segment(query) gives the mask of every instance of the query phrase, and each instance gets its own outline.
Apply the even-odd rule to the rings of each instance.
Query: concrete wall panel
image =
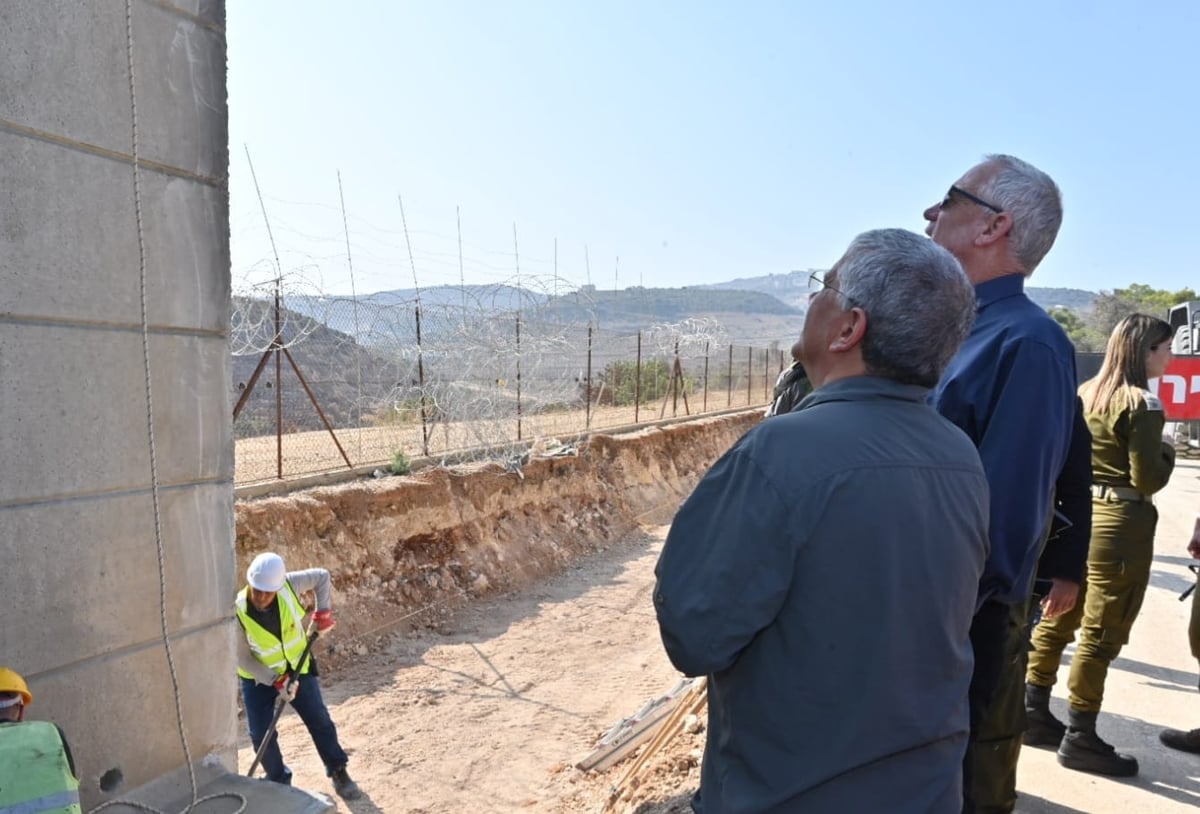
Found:
[[[22,578],[5,582],[6,625],[0,628],[0,650],[6,661],[34,675],[126,648],[147,645],[161,636],[158,569],[151,495],[141,493],[111,497],[55,501],[0,510],[0,560],[21,563]],[[231,530],[225,519],[232,511],[232,495],[227,482],[160,490],[160,513],[165,556],[169,630],[174,632],[197,628],[232,615],[232,598],[236,588]],[[67,590],[73,594],[72,602],[60,599]],[[63,544],[72,546],[74,551],[64,556]],[[40,709],[52,709],[53,698]]]
[[[0,400],[0,415],[4,415],[4,432],[0,434],[0,460],[23,462],[9,477],[0,477],[0,503],[30,501],[72,494],[134,489],[146,484],[149,471],[146,437],[145,381],[139,336],[131,331],[102,330],[39,324],[0,324]],[[102,264],[97,273],[107,273]]]
[[[168,773],[184,764],[171,681],[164,648],[160,645],[95,660],[39,678],[34,687],[33,718],[56,720],[64,728],[77,765],[83,798],[92,806]],[[197,762],[214,753],[213,745],[234,742],[236,719],[228,711],[234,709],[236,682],[212,680],[212,664],[224,662],[232,645],[232,622],[173,639],[173,653],[182,696],[189,746]],[[122,781],[108,792],[100,790],[101,777],[119,771]]]
[[[0,313],[127,325],[140,325],[138,249],[131,166],[0,131],[0,153],[7,155],[4,190],[8,204],[0,208],[0,248],[6,260],[0,267]],[[228,206],[225,189],[145,170],[141,179],[143,235],[147,257],[148,311],[151,325],[221,332],[229,322]],[[62,190],[62,194],[47,194],[47,189]]]
[[[0,30],[4,47],[0,49],[0,76],[4,76],[5,93],[0,93],[0,118],[61,137],[123,152],[129,152],[131,124],[126,51],[125,3],[121,0],[18,0],[0,3]]]
[[[0,186],[0,259],[0,314],[18,314],[27,318],[48,317],[78,321],[133,324],[138,321],[138,261],[130,167],[125,165],[0,130],[4,185]]]
[[[187,738],[195,761],[214,754],[232,763],[236,723],[231,601],[234,590],[232,487],[233,455],[228,396],[229,271],[224,6],[220,0],[133,0],[140,158],[168,165],[141,171],[141,187],[154,426],[165,580],[160,583],[154,529],[139,286],[139,244],[135,217],[125,0],[7,0],[0,4],[0,359],[0,494],[0,555],[9,565],[1,586],[7,622],[0,629],[0,660],[26,674],[36,698],[30,717],[54,720],[66,729],[79,764],[85,808],[184,767],[173,688],[161,632],[160,585],[166,589],[166,615],[176,659]],[[99,778],[109,771],[122,782],[102,791]]]

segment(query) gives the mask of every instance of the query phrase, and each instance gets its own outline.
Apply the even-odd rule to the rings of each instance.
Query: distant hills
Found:
[[[808,279],[811,269],[735,279],[719,283],[678,288],[632,287],[615,291],[586,286],[561,294],[534,291],[509,285],[438,286],[420,289],[399,289],[362,295],[356,301],[338,296],[286,296],[283,303],[289,311],[351,336],[365,348],[416,344],[415,313],[419,295],[422,314],[422,338],[426,344],[451,344],[459,340],[465,328],[473,335],[483,321],[495,323],[490,332],[511,333],[505,326],[519,310],[529,330],[560,331],[587,324],[603,331],[630,335],[659,326],[701,318],[719,323],[727,339],[737,345],[768,347],[780,342],[785,347],[798,334],[808,302]],[[1097,295],[1080,289],[1027,287],[1030,298],[1044,308],[1064,307],[1080,313],[1088,311]],[[486,344],[492,344],[486,337],[476,337]]]
[[[782,360],[801,329],[808,300],[807,270],[680,288],[631,288],[615,291],[587,286],[562,294],[531,291],[508,285],[421,288],[421,355],[417,355],[416,289],[396,289],[352,298],[333,296],[285,296],[280,316],[283,338],[330,421],[337,427],[371,419],[383,406],[414,401],[422,374],[428,387],[459,387],[464,375],[484,376],[488,381],[515,380],[516,314],[521,313],[520,341],[526,362],[525,377],[554,375],[582,382],[589,346],[595,372],[611,361],[633,359],[641,332],[644,354],[669,353],[675,337],[685,335],[697,340],[687,354],[694,359],[698,348],[733,344],[741,360],[747,347],[772,350],[770,358]],[[231,343],[234,350],[231,400],[242,395],[274,332],[274,315],[269,301],[235,296]],[[258,383],[234,427],[239,438],[273,431],[275,397],[273,363]],[[283,363],[285,430],[318,429],[322,425],[301,384]],[[1042,307],[1064,306],[1080,313],[1090,308],[1097,294],[1077,289],[1029,287],[1026,292]],[[691,321],[687,328],[668,327]],[[460,393],[446,401],[463,401]]]
[[[806,307],[808,294],[808,279],[813,269],[748,278],[738,278],[725,282],[695,287],[705,289],[755,291],[773,296],[794,307],[802,309]],[[1077,311],[1087,311],[1098,294],[1093,292],[1070,288],[1045,288],[1030,286],[1025,289],[1027,296],[1043,308],[1062,307]]]

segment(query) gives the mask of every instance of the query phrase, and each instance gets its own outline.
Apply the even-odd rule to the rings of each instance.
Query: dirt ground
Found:
[[[603,774],[582,772],[572,766],[612,724],[673,687],[679,676],[666,659],[658,638],[651,600],[653,569],[667,527],[647,526],[569,566],[565,571],[527,590],[470,604],[430,625],[388,635],[369,655],[323,677],[323,687],[343,744],[351,755],[350,771],[365,793],[363,800],[350,803],[335,799],[339,812],[429,814],[472,812],[601,812],[613,782],[624,773],[624,763]],[[648,768],[650,779],[614,811],[659,814],[688,811],[687,799],[698,783],[698,760],[704,733],[682,734]],[[322,766],[300,721],[289,711],[279,725],[281,744],[298,786],[328,792]],[[238,758],[243,772],[254,757],[247,738]]]
[[[704,730],[678,736],[649,760],[644,780],[609,810],[605,806],[628,761],[602,773],[584,773],[572,766],[612,724],[673,687],[679,678],[662,652],[652,606],[653,570],[671,515],[704,466],[743,429],[737,421],[708,419],[694,426],[651,431],[635,439],[597,438],[578,458],[529,466],[524,480],[493,475],[460,481],[441,475],[407,489],[371,483],[239,506],[239,560],[290,539],[297,566],[327,562],[334,571],[340,626],[318,649],[324,665],[323,687],[365,799],[350,804],[333,798],[339,812],[402,814],[530,811],[551,814],[682,814],[697,784]],[[1019,814],[1074,814],[1127,811],[1184,812],[1200,806],[1200,758],[1162,748],[1156,736],[1163,726],[1200,726],[1195,660],[1186,652],[1187,607],[1177,597],[1193,580],[1184,550],[1200,498],[1200,461],[1182,459],[1170,484],[1156,500],[1160,514],[1152,585],[1130,642],[1110,671],[1101,734],[1142,763],[1137,778],[1106,778],[1064,770],[1048,750],[1024,749],[1018,772]],[[282,747],[299,786],[328,794],[331,790],[302,723],[289,711],[280,724]],[[398,625],[376,630],[374,619],[397,615],[401,606],[419,610]],[[1064,715],[1066,666],[1052,703]],[[244,733],[238,763],[244,772],[253,757]],[[388,596],[387,608],[374,604],[380,592]]]
[[[522,423],[522,438],[570,437],[589,431],[606,431],[612,428],[651,423],[661,418],[692,416],[735,408],[765,406],[770,393],[756,387],[754,391],[712,391],[707,398],[695,393],[686,407],[682,399],[673,405],[662,400],[642,405],[640,409],[606,406],[594,408],[589,423],[584,410],[574,410],[525,416]],[[339,469],[345,463],[327,431],[307,431],[282,435],[282,451],[277,450],[275,435],[237,439],[235,482],[240,485],[276,477],[278,468],[277,453],[281,452],[284,477]],[[423,446],[421,426],[418,422],[377,427],[339,429],[336,433],[340,444],[353,465],[386,464],[397,450],[403,451],[411,458],[421,457]],[[515,418],[449,424],[437,421],[429,428],[428,447],[432,458],[502,443],[515,443],[517,423]],[[479,460],[490,457],[479,452]]]

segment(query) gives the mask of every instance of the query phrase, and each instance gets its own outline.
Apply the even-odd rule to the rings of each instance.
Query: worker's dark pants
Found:
[[[1027,623],[1027,604],[1012,605],[987,601],[975,616],[970,633],[975,659],[975,668],[969,692],[970,722],[971,731],[964,762],[964,796],[963,813],[968,814],[990,814],[1013,811],[1016,802],[1015,771],[1025,724],[1023,703]]]
[[[347,764],[349,758],[338,742],[336,728],[321,697],[319,680],[316,676],[305,674],[299,678],[299,691],[291,704],[308,730],[328,775]],[[278,694],[274,688],[243,677],[240,681],[249,730],[255,750],[259,748],[270,724]],[[271,741],[263,754],[262,763],[268,779],[276,782],[291,783],[291,772],[284,763],[278,744],[278,733],[272,733]]]

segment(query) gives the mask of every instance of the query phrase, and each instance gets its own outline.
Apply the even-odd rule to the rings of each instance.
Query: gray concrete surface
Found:
[[[334,810],[334,805],[328,796],[270,782],[263,779],[253,779],[228,772],[222,767],[210,761],[197,767],[195,800],[205,800],[193,809],[194,814],[228,814],[237,810],[245,802],[245,814],[322,814]],[[146,808],[120,804],[130,802],[171,814],[184,811],[193,803],[191,781],[185,770],[180,769],[126,794],[103,810],[109,814],[145,812]]]
[[[160,618],[159,550],[154,523],[147,395],[150,382],[165,574],[165,614],[176,663],[184,721],[192,758],[233,760],[236,733],[230,603],[234,590],[232,488],[233,456],[228,397],[229,270],[224,0],[132,0],[133,53],[149,339],[149,377],[143,358],[139,236],[134,201],[133,136],[125,0],[4,0],[0,10],[0,260],[0,461],[0,561],[4,561],[4,623],[0,628],[0,661],[27,675],[36,698],[29,717],[54,720],[65,729],[76,757],[86,808],[180,769],[184,759]]]
[[[1140,775],[1129,779],[1106,778],[1068,770],[1057,765],[1053,750],[1023,748],[1018,770],[1018,812],[1025,814],[1099,814],[1109,812],[1193,812],[1200,804],[1200,756],[1170,750],[1159,743],[1158,732],[1165,727],[1188,728],[1200,727],[1200,701],[1198,665],[1188,649],[1187,629],[1191,600],[1180,602],[1177,596],[1195,580],[1186,567],[1191,560],[1185,550],[1200,506],[1200,460],[1180,459],[1171,481],[1155,500],[1160,514],[1150,588],[1129,642],[1109,674],[1098,730],[1103,738],[1140,761]],[[1064,658],[1051,709],[1061,717],[1066,715],[1066,679],[1071,648]]]

